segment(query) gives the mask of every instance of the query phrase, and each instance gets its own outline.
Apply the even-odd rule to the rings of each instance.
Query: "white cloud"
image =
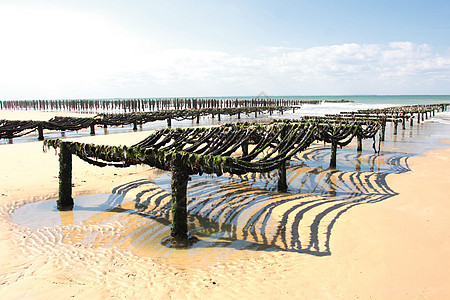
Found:
[[[439,54],[426,44],[416,44],[409,42],[395,42],[384,44],[360,44],[354,43],[305,48],[268,47],[255,49],[252,53],[237,55],[218,50],[163,48],[149,36],[141,36],[99,15],[63,10],[0,6],[0,69],[0,98],[105,97],[165,96],[256,94],[263,90],[270,94],[310,94],[397,93],[411,87],[411,93],[422,92],[419,88],[423,87],[422,93],[432,93],[433,89],[440,88],[436,93],[450,93],[450,54]]]

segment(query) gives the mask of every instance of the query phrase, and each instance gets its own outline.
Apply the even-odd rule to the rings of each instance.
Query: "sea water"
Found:
[[[219,125],[229,122],[246,121],[268,122],[276,118],[297,118],[303,116],[322,116],[326,114],[337,114],[341,112],[354,111],[365,109],[379,109],[393,106],[423,104],[450,103],[450,95],[397,95],[393,96],[385,95],[380,96],[374,95],[371,96],[367,95],[360,96],[350,95],[340,95],[336,96],[281,96],[272,98],[279,99],[308,100],[319,100],[321,104],[305,104],[295,110],[295,114],[291,111],[287,111],[283,113],[276,112],[271,115],[267,113],[260,115],[255,119],[253,113],[247,115],[241,113],[241,120],[235,116],[221,115],[221,121],[210,116],[201,117],[198,125],[195,120],[182,120],[180,121],[172,120],[172,128]],[[79,137],[90,136],[90,129],[84,129],[77,131],[67,131],[63,133],[53,131],[49,132],[45,132],[45,138],[51,139],[60,138],[75,138]],[[95,130],[96,135],[133,132],[133,125],[113,127],[112,126],[107,129],[97,127]],[[0,145],[13,143],[36,142],[38,137],[36,132],[31,134],[11,140],[5,139],[0,139]],[[161,121],[149,122],[138,128],[139,131],[148,131],[165,128],[167,127],[167,121]],[[252,97],[206,97],[203,99],[208,99],[212,98],[219,99],[252,99]],[[330,99],[334,101],[347,100],[354,102],[348,103],[325,102]]]

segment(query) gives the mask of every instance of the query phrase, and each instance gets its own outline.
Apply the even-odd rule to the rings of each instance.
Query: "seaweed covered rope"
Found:
[[[336,168],[337,154],[337,146],[341,148],[346,146],[357,136],[357,151],[362,152],[362,139],[373,139],[373,143],[372,147],[376,153],[380,151],[380,142],[377,149],[376,144],[376,135],[383,126],[383,120],[363,119],[364,118],[351,119],[342,119],[338,117],[334,118],[326,117],[305,117],[301,119],[279,120],[273,120],[272,123],[282,123],[286,124],[293,123],[301,123],[306,124],[313,123],[318,127],[315,136],[316,140],[331,144],[330,168]]]
[[[316,140],[335,140],[337,145],[348,144],[351,139],[358,131],[358,127],[345,124],[332,124],[328,126],[311,122],[304,123],[296,122],[282,122],[263,125],[249,123],[227,124],[219,127],[203,128],[168,129],[158,130],[142,141],[130,147],[87,144],[75,142],[65,142],[61,140],[44,140],[44,148],[63,148],[87,162],[100,167],[106,166],[125,167],[137,164],[143,164],[172,172],[172,226],[171,235],[176,239],[182,240],[187,238],[187,229],[186,192],[188,176],[192,174],[215,174],[219,177],[225,173],[234,174],[242,174],[250,172],[261,173],[279,169],[279,173],[286,172],[285,163],[296,154],[306,149]],[[69,194],[63,199],[71,199]],[[281,182],[280,189],[285,188]]]

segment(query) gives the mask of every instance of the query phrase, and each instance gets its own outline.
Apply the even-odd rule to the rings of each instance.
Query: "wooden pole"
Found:
[[[90,133],[91,135],[95,135],[95,123],[92,123],[90,126]]]
[[[43,127],[43,126],[41,122],[38,126],[38,140],[40,141],[44,140]]]
[[[171,183],[172,195],[172,219],[171,236],[177,240],[186,240],[188,236],[187,233],[187,186],[189,178],[187,171],[175,160],[172,170],[172,179]]]
[[[336,168],[336,164],[337,148],[337,142],[333,139],[331,143],[331,153],[330,164],[330,168]]]
[[[380,140],[383,141],[385,141],[385,135],[386,123],[386,119],[384,119],[382,120],[381,135]]]
[[[285,192],[287,191],[287,187],[286,170],[286,162],[282,162],[279,166],[278,171],[278,185],[277,185],[279,193],[280,192]]]
[[[72,210],[74,203],[72,197],[72,155],[70,151],[69,144],[62,142],[60,148],[59,161],[60,165],[59,174],[59,197],[57,201],[57,208],[60,210]]]
[[[243,156],[247,156],[248,154],[248,144],[247,142],[243,142],[241,147],[242,147]]]
[[[362,152],[363,147],[362,144],[362,138],[358,133],[357,138],[357,152]]]
[[[137,121],[135,121],[137,120],[133,121],[133,131],[137,131]]]

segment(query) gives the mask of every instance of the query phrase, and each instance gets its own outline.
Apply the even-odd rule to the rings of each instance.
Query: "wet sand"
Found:
[[[179,299],[204,298],[221,299],[225,297],[238,298],[323,298],[327,299],[370,298],[380,299],[393,298],[407,299],[414,298],[441,299],[450,297],[450,209],[450,196],[448,189],[450,182],[450,148],[427,151],[425,157],[408,158],[409,172],[387,175],[385,179],[388,187],[393,191],[386,200],[360,205],[353,205],[335,217],[329,239],[329,254],[317,255],[278,248],[271,251],[249,247],[240,251],[242,245],[235,245],[236,251],[223,254],[212,249],[199,249],[197,256],[187,252],[180,252],[175,255],[152,256],[144,251],[132,251],[130,239],[120,239],[130,233],[130,227],[146,219],[134,214],[122,219],[103,213],[95,214],[84,223],[77,223],[71,214],[62,215],[62,225],[39,228],[31,228],[13,223],[13,213],[25,204],[55,199],[57,194],[58,159],[53,152],[42,153],[42,142],[0,145],[0,283],[0,299],[83,298],[101,299],[110,298],[174,298]],[[161,173],[144,165],[122,169],[94,167],[74,158],[73,174],[74,196],[86,196],[96,194],[108,194],[119,187],[127,187],[133,182],[146,182],[142,186],[163,198],[164,191],[153,184]],[[148,136],[148,131],[81,138],[80,141],[102,144],[133,144]],[[186,264],[190,257],[206,257],[202,263]],[[134,208],[135,202],[123,202],[121,209]],[[134,198],[139,192],[129,188],[126,197]],[[286,210],[281,205],[272,213],[274,217]],[[319,239],[327,231],[319,224]],[[151,231],[138,238],[152,238]],[[283,199],[295,196],[285,194]],[[201,193],[190,196],[200,198]],[[308,230],[307,226],[298,232]]]

